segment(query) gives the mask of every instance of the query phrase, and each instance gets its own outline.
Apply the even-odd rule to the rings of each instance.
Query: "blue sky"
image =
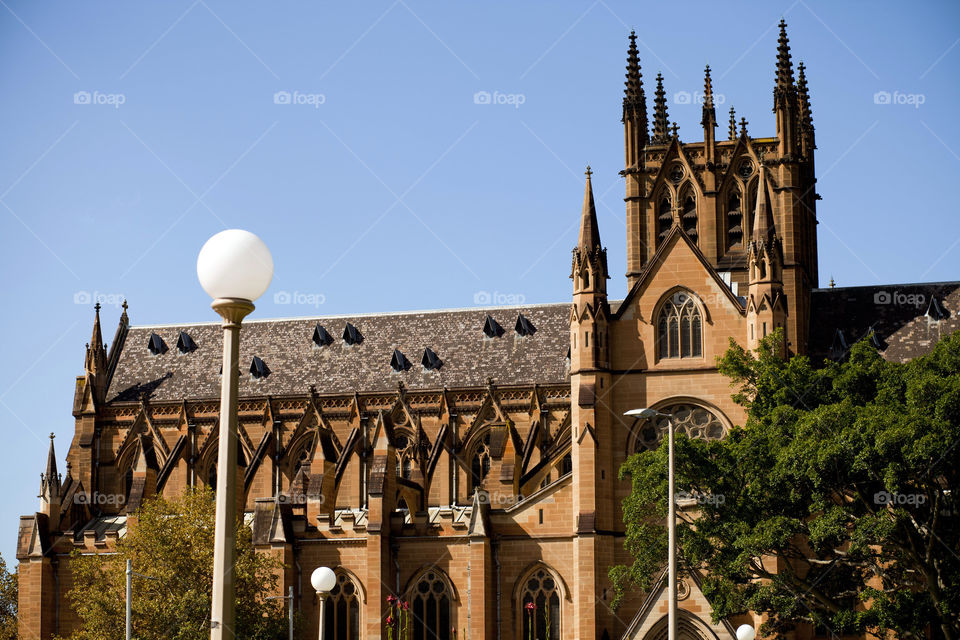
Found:
[[[787,19],[794,60],[807,64],[816,131],[821,285],[833,275],[839,286],[960,279],[960,225],[954,189],[959,173],[960,5],[949,2],[689,2],[685,3],[575,2],[254,2],[191,0],[143,3],[97,0],[0,0],[0,222],[3,314],[0,413],[5,431],[0,477],[5,494],[0,502],[0,552],[12,565],[17,516],[34,510],[50,432],[56,432],[60,467],[75,424],[70,414],[75,376],[82,373],[84,343],[89,340],[94,296],[104,300],[104,337],[111,340],[124,296],[134,325],[215,320],[195,273],[196,254],[207,237],[229,226],[250,229],[262,237],[273,252],[277,273],[254,318],[471,306],[488,294],[502,301],[557,302],[570,296],[569,263],[582,196],[584,166],[592,164],[602,238],[609,251],[612,296],[625,293],[625,251],[620,110],[627,34],[636,27],[648,97],[658,70],[664,75],[671,117],[686,142],[701,139],[700,110],[678,96],[702,90],[703,65],[711,64],[721,124],[730,105],[747,118],[752,136],[773,136],[772,93],[778,19]],[[494,104],[477,104],[478,91],[495,96]]]

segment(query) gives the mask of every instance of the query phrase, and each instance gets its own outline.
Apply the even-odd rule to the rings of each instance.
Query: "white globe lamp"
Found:
[[[748,624],[744,624],[739,626],[736,630],[736,634],[737,640],[754,640],[756,633],[754,627]]]
[[[336,585],[336,577],[334,571],[327,567],[318,567],[311,575],[311,584],[316,592],[325,594],[330,592]]]
[[[230,298],[254,301],[264,293],[272,280],[274,264],[270,251],[259,237],[248,231],[237,229],[229,229],[215,234],[203,245],[197,260],[197,274],[202,287],[214,299]]]

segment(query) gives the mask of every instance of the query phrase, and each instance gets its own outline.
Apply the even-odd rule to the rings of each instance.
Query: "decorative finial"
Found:
[[[98,300],[95,304],[94,309],[95,307],[95,311],[97,314],[101,310],[101,306]]]
[[[831,275],[830,279],[829,286],[831,289],[835,288],[835,282],[833,276]]]
[[[674,138],[678,138],[678,125],[675,121],[671,126],[672,136]]]
[[[662,74],[658,73],[654,104],[653,144],[666,144],[668,141],[668,132],[670,128],[668,117],[666,96],[664,91]]]
[[[588,164],[586,168],[585,174],[589,180],[593,173],[589,164]]]
[[[747,135],[747,126],[748,122],[745,117],[742,117],[740,121],[741,133],[741,135],[746,137]]]
[[[52,442],[55,438],[55,434],[54,432],[50,432],[49,437]]]
[[[728,133],[729,140],[736,140],[737,136],[737,130],[736,123],[735,110],[732,105],[729,112],[730,113]]]

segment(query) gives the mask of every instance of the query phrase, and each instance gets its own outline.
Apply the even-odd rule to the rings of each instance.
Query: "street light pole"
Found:
[[[294,634],[294,589],[292,585],[288,589],[288,596],[275,596],[267,597],[266,600],[284,599],[288,601],[288,618],[289,628],[288,633],[289,640],[293,640]]]
[[[318,640],[324,640],[324,625],[325,601],[330,592],[336,585],[337,581],[335,573],[333,570],[327,567],[318,567],[311,575],[311,584],[317,593],[318,599]]]
[[[236,554],[236,533],[237,407],[239,375],[238,365],[241,321],[254,310],[253,301],[265,292],[272,279],[273,261],[270,252],[258,237],[247,231],[232,229],[215,234],[203,246],[197,259],[197,274],[202,287],[213,299],[212,307],[223,319],[223,349],[215,519],[214,559],[210,632],[210,640],[232,640],[236,639],[234,574]]]
[[[128,558],[126,561],[126,588],[125,611],[125,636],[126,640],[132,640],[132,578],[135,576],[156,581],[157,578],[133,572],[132,567],[132,561]]]
[[[666,414],[650,408],[628,410],[624,415],[642,419],[650,419],[658,417],[663,417],[667,419],[668,444],[668,506],[667,512],[668,548],[668,640],[677,640],[677,585],[676,562],[677,553],[676,544],[675,476],[674,437],[674,432],[671,414]]]

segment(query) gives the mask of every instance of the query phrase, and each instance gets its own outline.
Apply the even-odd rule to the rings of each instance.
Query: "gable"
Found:
[[[678,635],[705,640],[736,640],[736,633],[729,621],[725,619],[715,624],[711,622],[711,605],[702,592],[699,574],[678,572],[677,586],[678,630],[687,632]],[[669,607],[669,600],[667,586],[667,571],[664,570],[654,587],[627,628],[623,636],[623,640],[651,640],[666,637],[665,630]]]

